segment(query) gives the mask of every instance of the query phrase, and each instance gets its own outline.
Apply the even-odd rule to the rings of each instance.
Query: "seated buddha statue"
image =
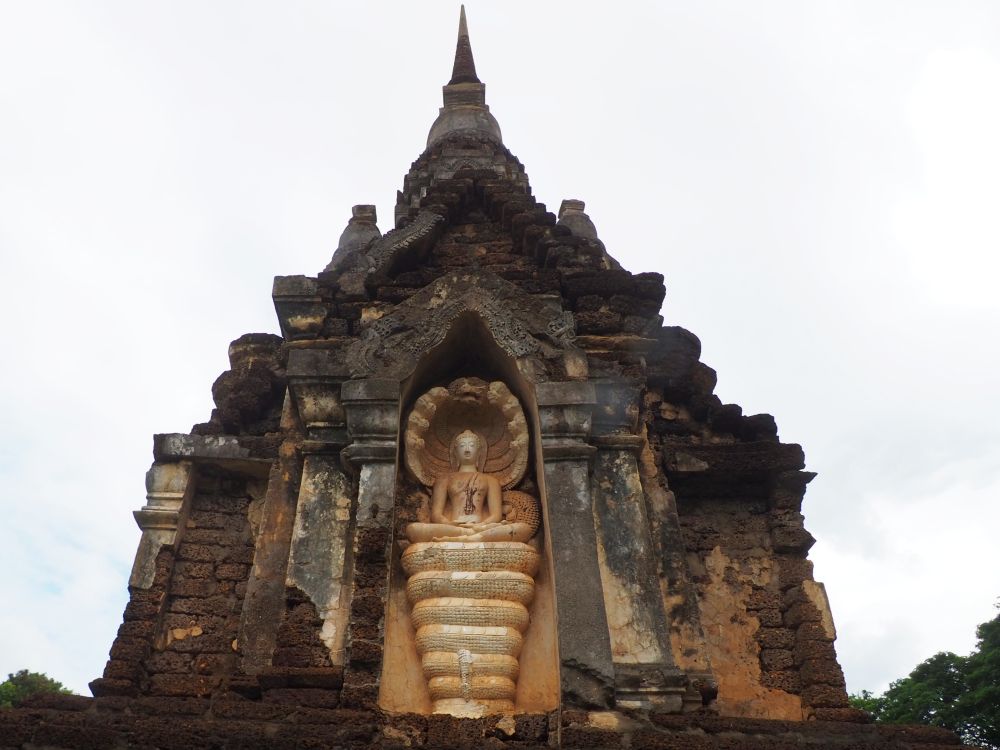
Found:
[[[406,536],[412,542],[452,541],[471,542],[526,542],[534,535],[534,529],[526,523],[505,521],[503,517],[501,485],[495,476],[482,472],[486,459],[486,446],[482,437],[468,429],[454,436],[450,447],[451,471],[435,479],[432,491],[429,523],[415,522],[406,526]]]

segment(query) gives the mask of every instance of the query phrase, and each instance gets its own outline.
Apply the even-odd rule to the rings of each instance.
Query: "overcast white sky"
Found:
[[[535,194],[554,210],[565,197],[583,198],[610,252],[632,271],[662,271],[668,290],[663,315],[701,337],[704,361],[719,371],[719,397],[776,416],[782,440],[804,445],[809,469],[819,472],[804,505],[818,579],[826,582],[839,632],[837,647],[851,690],[879,690],[940,649],[966,653],[1000,593],[1000,401],[997,397],[1000,309],[1000,3],[980,2],[495,2],[469,0],[467,8],[477,66],[507,145],[526,165]],[[395,190],[422,149],[452,63],[458,7],[454,2],[24,2],[0,1],[0,314],[5,336],[0,374],[0,499],[0,676],[23,667],[46,672],[78,691],[99,676],[125,604],[127,575],[139,536],[130,512],[142,505],[153,432],[184,432],[211,413],[210,383],[227,367],[227,344],[245,331],[278,331],[269,293],[273,275],[315,274],[328,262],[354,203],[377,203],[382,231],[390,229]]]

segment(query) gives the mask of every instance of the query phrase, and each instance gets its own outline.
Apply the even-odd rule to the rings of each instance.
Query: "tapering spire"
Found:
[[[469,83],[480,83],[476,73],[474,58],[472,52],[464,5],[461,6],[459,29],[452,77],[448,84]]]
[[[445,136],[461,132],[484,135],[502,143],[500,128],[485,102],[485,86],[477,76],[469,36],[464,4],[461,9],[457,44],[452,76],[449,82],[443,88],[444,105],[430,131],[427,142],[429,146]]]

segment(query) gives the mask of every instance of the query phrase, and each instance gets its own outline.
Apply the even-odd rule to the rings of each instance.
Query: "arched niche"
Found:
[[[397,457],[395,513],[391,551],[389,597],[386,610],[383,666],[380,684],[379,706],[388,712],[430,714],[431,702],[414,641],[415,633],[409,617],[410,609],[405,590],[406,578],[399,561],[401,550],[398,543],[407,522],[414,520],[423,489],[405,469],[402,450],[406,421],[416,399],[432,387],[446,385],[458,377],[475,377],[487,381],[502,380],[521,403],[530,433],[530,455],[528,471],[520,486],[529,489],[541,502],[543,525],[538,537],[542,562],[535,581],[535,596],[529,608],[530,623],[524,635],[515,705],[516,712],[544,712],[558,707],[560,686],[554,589],[550,557],[546,552],[550,547],[539,436],[540,430],[533,384],[524,373],[533,369],[515,359],[498,345],[487,323],[476,310],[465,310],[453,317],[438,343],[421,356],[412,371],[401,383],[399,453]]]
[[[562,310],[558,297],[527,294],[517,286],[484,269],[446,274],[365,327],[348,352],[348,364],[352,377],[390,379],[415,386],[428,379],[423,372],[465,359],[508,371],[516,370],[529,381],[587,379],[586,354],[574,345],[575,323],[572,313]],[[464,344],[452,334],[465,329],[482,345],[482,352],[450,351]],[[468,320],[479,320],[477,330]],[[428,352],[440,352],[429,360]],[[474,332],[482,330],[487,333],[484,337]]]

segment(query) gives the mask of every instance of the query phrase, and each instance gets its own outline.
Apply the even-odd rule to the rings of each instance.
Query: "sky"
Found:
[[[782,441],[802,444],[814,479],[803,503],[817,579],[828,587],[849,691],[879,691],[939,650],[967,653],[1000,595],[1000,400],[996,393],[1000,356],[1000,3],[891,0],[855,2],[470,2],[466,3],[477,68],[508,147],[525,163],[535,195],[555,211],[563,198],[582,198],[610,253],[630,270],[665,274],[665,321],[699,335],[704,361],[719,372],[719,398],[776,416]],[[127,599],[126,583],[139,535],[130,512],[142,506],[154,432],[186,432],[211,414],[211,383],[227,367],[227,343],[248,331],[278,332],[269,292],[274,275],[315,274],[328,263],[354,204],[376,203],[382,232],[391,228],[395,191],[424,144],[451,69],[459,5],[449,2],[73,2],[0,0],[0,320],[4,335],[0,373],[0,561],[0,676],[22,668],[45,672],[79,692],[100,675]]]

